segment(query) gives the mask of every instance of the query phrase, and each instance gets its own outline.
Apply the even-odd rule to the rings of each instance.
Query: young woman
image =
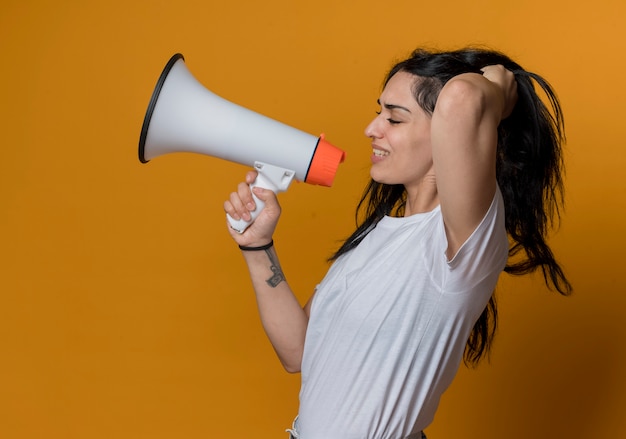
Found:
[[[255,188],[255,194],[266,203],[263,211],[243,235],[231,230],[232,237],[242,248],[257,298],[262,323],[284,367],[289,372],[302,372],[299,415],[290,432],[295,439],[386,439],[419,438],[432,421],[441,395],[451,382],[463,358],[472,365],[488,352],[495,328],[496,307],[493,293],[501,271],[522,275],[541,268],[547,284],[565,295],[571,288],[544,239],[562,201],[561,152],[563,121],[558,100],[548,83],[538,75],[526,71],[503,54],[488,50],[465,49],[446,53],[418,50],[390,70],[379,98],[380,111],[364,131],[372,146],[371,180],[357,209],[358,227],[333,257],[333,265],[303,309],[283,276],[272,238],[282,209],[271,191]],[[227,214],[248,220],[255,207],[248,185],[256,175],[251,171],[225,204]],[[546,92],[551,113],[534,90],[533,80]]]

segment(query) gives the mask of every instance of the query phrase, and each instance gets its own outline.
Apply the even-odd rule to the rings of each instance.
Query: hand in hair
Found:
[[[517,90],[517,83],[514,74],[501,65],[490,65],[481,69],[485,78],[497,85],[502,94],[503,102],[503,109],[501,119],[506,119],[512,112],[518,99]]]

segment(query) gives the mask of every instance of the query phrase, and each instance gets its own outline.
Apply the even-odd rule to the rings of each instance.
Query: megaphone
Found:
[[[338,167],[345,157],[345,152],[327,142],[323,135],[317,137],[230,102],[214,94],[197,81],[187,68],[182,54],[178,53],[170,58],[159,78],[149,103],[142,127],[139,144],[139,160],[143,163],[164,154],[180,152],[198,153],[253,167],[258,171],[258,177],[250,187],[257,186],[272,190],[276,193],[287,190],[293,179],[304,182],[328,187],[332,185]],[[255,197],[257,205],[250,221],[236,221],[228,215],[230,226],[242,234],[263,209],[263,202]]]

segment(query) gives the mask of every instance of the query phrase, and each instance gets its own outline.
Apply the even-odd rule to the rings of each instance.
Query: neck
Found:
[[[418,185],[414,187],[407,187],[407,196],[404,217],[420,213],[430,212],[439,205],[439,200],[434,175],[430,176],[426,176],[424,180]]]

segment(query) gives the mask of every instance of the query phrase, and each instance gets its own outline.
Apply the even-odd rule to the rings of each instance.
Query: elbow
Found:
[[[301,372],[302,356],[302,351],[289,355],[279,355],[279,359],[285,371],[291,374],[295,374]]]
[[[502,118],[504,107],[503,96],[491,82],[477,75],[471,76],[460,76],[452,79],[446,84],[440,93],[435,107],[434,118],[450,122],[463,121],[476,125],[486,122],[499,124]]]
[[[471,81],[463,78],[454,78],[445,85],[440,94],[436,106],[436,111],[440,117],[455,120],[463,116],[473,115],[477,118],[484,113],[487,103],[487,97],[484,90]]]
[[[282,364],[286,372],[290,374],[296,374],[301,372],[301,368],[298,366],[294,366]]]
[[[297,361],[289,361],[281,358],[280,360],[283,367],[285,371],[291,374],[293,374],[300,373],[301,369],[301,358]]]

